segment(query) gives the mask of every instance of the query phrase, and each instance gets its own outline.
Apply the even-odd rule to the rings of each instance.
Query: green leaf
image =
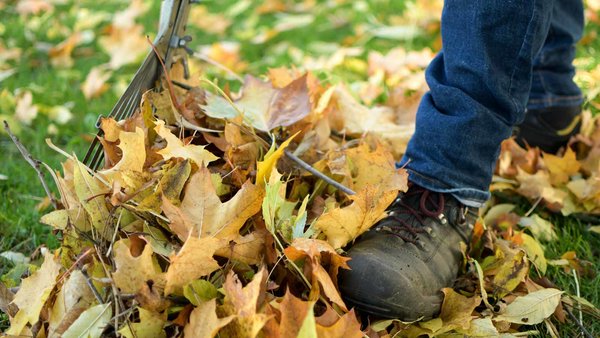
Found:
[[[199,279],[193,281],[189,283],[184,287],[183,292],[184,296],[195,306],[199,306],[200,303],[210,300],[217,297],[218,292],[216,287],[211,283],[205,280]]]

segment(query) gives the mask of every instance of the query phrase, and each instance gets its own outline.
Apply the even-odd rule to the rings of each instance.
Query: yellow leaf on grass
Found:
[[[220,238],[234,239],[238,237],[240,229],[248,219],[260,210],[264,193],[263,189],[248,182],[244,183],[241,189],[229,201],[222,203],[216,192],[212,183],[210,171],[205,168],[201,168],[190,179],[185,190],[185,196],[181,204],[181,213],[185,216],[192,228],[187,231],[191,236],[198,237],[214,236]],[[171,216],[167,212],[167,216],[172,221]]]
[[[538,324],[553,314],[561,299],[562,291],[555,289],[549,288],[530,293],[524,296],[518,297],[510,304],[506,308],[502,314],[493,319],[497,321],[506,321],[512,323],[531,325]]]
[[[138,307],[139,315],[139,322],[129,322],[122,326],[118,333],[127,338],[141,337],[148,338],[161,338],[166,337],[166,333],[163,329],[166,319],[166,313],[163,314],[155,312],[149,311],[141,307]]]
[[[57,278],[62,267],[59,261],[51,253],[47,253],[44,258],[44,261],[39,270],[23,280],[20,287],[12,302],[17,305],[19,310],[15,318],[11,322],[11,326],[6,333],[12,335],[19,335],[27,323],[34,324],[38,322],[40,314],[47,300],[55,286]]]
[[[368,186],[355,195],[347,196],[353,202],[348,206],[341,208],[336,208],[326,212],[320,217],[315,224],[315,228],[321,230],[327,237],[327,241],[335,248],[340,248],[366,231],[378,221],[385,217],[385,210],[394,200],[397,196],[398,190],[388,190],[382,193],[381,188],[373,186]]]
[[[166,279],[165,294],[182,294],[183,287],[194,280],[207,275],[218,269],[219,265],[213,257],[216,250],[226,244],[227,241],[211,237],[203,238],[189,237],[177,254],[170,257],[171,263],[168,268],[166,274]]]
[[[91,69],[81,87],[84,97],[88,100],[99,96],[106,91],[109,87],[106,81],[112,76],[112,72],[106,69],[105,66],[96,66]]]
[[[216,336],[219,330],[233,320],[234,316],[228,316],[224,318],[218,318],[216,311],[216,299],[212,299],[201,303],[191,312],[189,322],[184,328],[184,337],[195,338],[212,338]]]
[[[112,275],[113,280],[118,288],[125,293],[137,293],[146,282],[151,281],[157,285],[162,285],[161,280],[164,280],[164,276],[160,267],[156,259],[153,255],[153,250],[150,244],[146,244],[141,254],[136,257],[132,256],[129,246],[129,240],[125,239],[116,242],[113,247],[114,253],[113,257],[115,264],[116,270]]]
[[[164,121],[158,120],[154,129],[160,137],[166,140],[167,146],[157,152],[166,160],[175,157],[192,160],[194,162],[199,166],[204,167],[219,158],[204,148],[205,146],[190,144],[186,145],[166,127]]]
[[[278,160],[283,154],[285,149],[295,137],[299,133],[296,133],[285,141],[275,150],[275,143],[273,143],[270,149],[264,157],[263,161],[257,161],[257,167],[256,184],[263,187],[266,182],[265,180],[271,176],[271,172],[276,165]]]
[[[550,173],[550,179],[552,184],[556,185],[568,182],[570,176],[578,173],[582,165],[577,161],[575,152],[568,146],[567,149],[563,157],[559,157],[548,153],[544,153],[543,159]]]

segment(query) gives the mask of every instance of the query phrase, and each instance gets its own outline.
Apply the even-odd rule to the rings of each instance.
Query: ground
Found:
[[[108,113],[137,68],[136,61],[105,72],[109,74],[105,91],[97,90],[86,99],[81,87],[91,70],[112,60],[98,40],[111,34],[109,26],[114,14],[124,11],[129,3],[125,1],[69,1],[40,6],[38,1],[10,1],[0,4],[0,97],[0,116],[9,120],[24,144],[35,157],[47,163],[53,168],[59,168],[63,157],[49,148],[44,140],[49,137],[57,146],[82,158],[94,133],[94,124],[98,115]],[[366,61],[371,50],[385,54],[399,45],[407,50],[439,49],[439,24],[436,18],[437,8],[433,1],[317,1],[292,2],[266,1],[259,5],[255,1],[227,1],[205,2],[192,18],[190,33],[193,37],[192,48],[227,66],[239,74],[264,74],[269,68],[312,63],[333,62],[332,67],[323,67],[316,72],[324,81],[355,83],[358,88],[369,79]],[[53,248],[59,244],[47,227],[39,223],[39,217],[51,209],[43,199],[44,193],[34,171],[28,166],[6,135],[0,133],[0,153],[4,154],[0,166],[0,252],[13,251],[29,254],[41,244]],[[557,259],[567,251],[575,251],[579,258],[592,262],[596,273],[578,278],[581,296],[600,306],[600,236],[586,230],[589,224],[577,218],[547,215],[556,226],[559,240],[546,244],[545,251],[547,259]],[[595,34],[600,28],[598,6],[590,3],[585,37],[578,49],[578,81],[592,102],[585,105],[597,114],[600,41]],[[155,1],[145,1],[147,8],[136,19],[151,36],[155,31],[159,8]],[[561,268],[549,266],[548,278],[565,290],[575,294],[576,279]],[[21,99],[30,91],[38,115],[30,119],[26,115],[15,117],[13,97]],[[58,50],[59,55],[49,59],[53,47],[73,36],[75,31],[81,34],[72,51]],[[211,78],[229,82],[232,76],[216,68],[208,71]],[[387,99],[384,95],[371,95],[362,94],[363,101],[373,105]],[[348,48],[342,62],[336,64],[330,57],[343,47]],[[567,325],[561,328],[565,337],[577,335],[576,328]],[[11,263],[0,258],[0,275],[11,269]],[[587,321],[595,335],[600,333],[600,324]],[[532,205],[524,199],[517,202],[525,212]],[[63,110],[68,110],[73,117],[61,119]],[[0,328],[7,324],[4,316]],[[276,13],[281,8],[286,14]]]

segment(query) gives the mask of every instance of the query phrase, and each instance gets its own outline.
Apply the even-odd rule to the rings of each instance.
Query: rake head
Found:
[[[199,2],[192,0],[162,0],[158,34],[153,43],[157,52],[149,48],[149,52],[142,64],[135,74],[131,82],[108,116],[118,121],[132,116],[139,106],[143,93],[155,87],[155,83],[159,79],[163,72],[159,57],[164,61],[166,69],[170,69],[176,56],[180,56],[186,61],[186,53],[192,53],[187,44],[192,38],[185,35],[185,30],[191,3]],[[97,133],[82,162],[92,169],[97,170],[100,166],[104,157],[104,152],[100,140],[103,134],[100,128],[100,115],[96,123]]]

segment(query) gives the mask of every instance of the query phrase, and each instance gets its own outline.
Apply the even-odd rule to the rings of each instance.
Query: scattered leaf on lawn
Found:
[[[500,322],[500,320],[519,324],[533,325],[541,323],[544,319],[549,317],[554,312],[560,301],[563,291],[550,288],[548,289],[544,289],[530,293],[524,296],[517,297],[512,303],[508,305],[503,313],[493,319]]]

